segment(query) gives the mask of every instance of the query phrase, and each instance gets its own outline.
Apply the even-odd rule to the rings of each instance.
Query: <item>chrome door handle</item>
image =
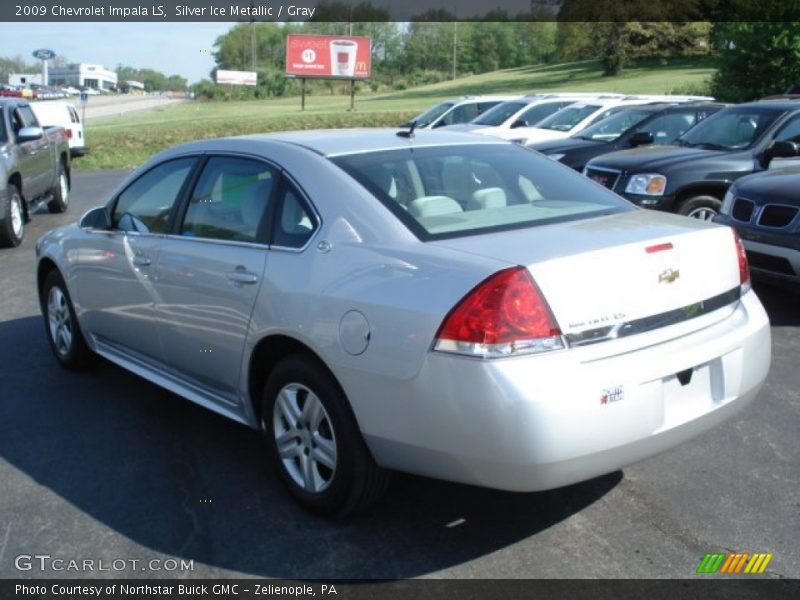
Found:
[[[138,254],[133,257],[133,264],[137,266],[149,266],[152,262],[150,258],[144,255]]]
[[[238,270],[238,269],[234,271],[227,274],[228,280],[236,284],[255,284],[258,280],[258,276],[254,273],[243,270]]]

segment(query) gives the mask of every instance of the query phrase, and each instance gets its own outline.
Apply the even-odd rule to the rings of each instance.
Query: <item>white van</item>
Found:
[[[71,156],[83,156],[87,150],[85,143],[83,126],[76,108],[68,102],[62,101],[40,101],[29,103],[42,127],[60,126],[65,129],[69,142]]]

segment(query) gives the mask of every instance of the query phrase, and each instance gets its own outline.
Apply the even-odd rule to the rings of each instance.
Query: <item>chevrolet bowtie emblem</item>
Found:
[[[677,280],[680,276],[680,271],[673,269],[667,269],[660,274],[658,279],[659,283],[672,283]]]

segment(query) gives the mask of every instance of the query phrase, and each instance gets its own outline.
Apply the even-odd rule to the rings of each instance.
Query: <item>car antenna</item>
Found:
[[[401,130],[395,134],[399,137],[413,139],[414,135],[414,131],[417,123],[415,120],[410,123],[410,127],[408,131]]]

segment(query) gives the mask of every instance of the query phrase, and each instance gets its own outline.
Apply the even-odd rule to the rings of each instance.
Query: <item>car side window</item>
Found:
[[[258,241],[259,228],[266,211],[275,186],[277,172],[270,166],[260,161],[237,157],[212,157],[205,166],[191,197],[181,229],[181,234],[186,236],[235,241],[254,242]]]
[[[686,131],[695,123],[695,113],[688,113],[676,112],[661,116],[647,125],[645,130],[653,134],[653,143],[662,145],[669,144]]]
[[[20,113],[19,109],[15,109],[12,114],[12,127],[15,135],[18,135],[20,130],[25,127],[25,123],[21,113]]]
[[[124,231],[159,234],[168,232],[170,214],[181,189],[195,161],[195,158],[182,158],[161,163],[138,178],[119,195],[112,216],[112,221],[114,228]]]
[[[547,103],[535,105],[522,113],[516,121],[524,123],[525,126],[532,127],[545,118],[567,106],[572,102],[561,102],[559,103]]]
[[[273,237],[273,244],[280,247],[293,248],[302,248],[312,236],[318,225],[317,219],[295,188],[287,183],[281,198],[274,226]]]
[[[789,141],[797,143],[800,143],[800,115],[792,119],[783,126],[780,131],[776,134],[775,139],[777,141]]]
[[[35,116],[32,110],[29,106],[22,106],[18,109],[25,127],[35,127],[38,125],[38,121]]]

